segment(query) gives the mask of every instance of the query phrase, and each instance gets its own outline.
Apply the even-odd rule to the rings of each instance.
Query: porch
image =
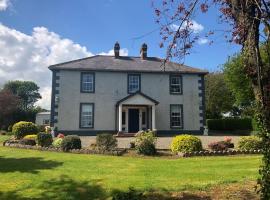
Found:
[[[121,136],[121,135],[128,136],[134,136],[134,134],[141,130],[145,130],[149,129],[154,130],[156,129],[156,107],[159,103],[157,101],[144,94],[140,92],[136,92],[136,93],[130,95],[124,98],[117,102],[116,107],[117,111],[117,123],[118,135]]]

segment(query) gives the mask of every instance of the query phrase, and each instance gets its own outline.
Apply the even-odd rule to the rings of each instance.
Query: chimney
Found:
[[[120,54],[119,56],[120,49],[120,46],[118,42],[116,42],[114,46],[114,50],[115,58],[119,58]]]
[[[147,45],[144,43],[143,43],[140,50],[141,59],[143,59],[143,60],[147,58]]]

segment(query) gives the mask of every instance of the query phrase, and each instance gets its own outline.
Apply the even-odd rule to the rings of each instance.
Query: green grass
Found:
[[[248,180],[256,180],[258,172],[261,156],[244,156],[222,157],[199,157],[180,159],[148,158],[132,157],[122,157],[95,155],[88,155],[52,152],[45,152],[33,150],[26,150],[4,147],[0,147],[0,199],[13,199],[24,200],[32,198],[39,199],[104,199],[112,190],[126,190],[130,187],[140,190],[176,191],[183,190],[190,190],[205,189],[210,186],[219,184],[240,182]]]

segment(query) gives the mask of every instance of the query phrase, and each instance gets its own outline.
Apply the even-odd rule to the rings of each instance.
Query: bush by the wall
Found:
[[[28,134],[37,134],[38,132],[38,127],[33,123],[31,122],[21,121],[13,125],[12,129],[12,133],[15,135],[16,139],[20,139],[27,135]]]
[[[183,153],[197,151],[201,151],[202,149],[202,145],[201,140],[197,137],[190,135],[186,135],[186,134],[184,135],[180,135],[173,138],[171,145],[171,150],[173,153],[177,153],[179,152]]]
[[[61,149],[64,151],[68,151],[74,149],[81,149],[81,141],[79,137],[80,136],[74,135],[69,135],[65,137],[64,137],[61,144]]]
[[[37,136],[37,144],[40,146],[44,147],[48,147],[52,144],[53,140],[52,136],[51,134],[43,133],[38,133]]]
[[[58,138],[54,140],[52,144],[54,146],[52,147],[59,148],[60,148],[63,140],[63,138]]]
[[[138,154],[149,155],[155,155],[156,153],[156,148],[155,146],[156,142],[156,138],[153,132],[151,131],[143,131],[136,134],[135,143],[135,148]]]
[[[36,141],[32,139],[21,139],[20,141],[19,139],[19,144],[25,145],[29,145],[33,146],[36,145]]]
[[[244,136],[240,137],[240,138],[238,142],[238,146],[239,150],[253,151],[254,150],[261,150],[262,148],[262,141],[259,137],[255,136]]]
[[[224,119],[208,119],[206,122],[207,126],[209,130],[230,131],[235,130],[252,130],[252,120],[248,118],[241,119],[237,118],[226,118]]]
[[[117,146],[117,139],[111,134],[106,133],[102,134],[98,134],[96,137],[96,147],[98,151],[107,152],[105,151],[110,151],[114,150]]]

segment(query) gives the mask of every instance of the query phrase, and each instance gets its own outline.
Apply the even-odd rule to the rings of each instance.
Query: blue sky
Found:
[[[38,74],[38,64],[43,65],[70,59],[103,53],[107,54],[113,47],[115,41],[119,41],[121,48],[125,48],[125,54],[133,56],[138,56],[140,47],[143,42],[148,43],[148,56],[164,57],[165,53],[165,49],[160,49],[159,46],[161,39],[159,35],[158,26],[155,22],[154,10],[151,6],[151,0],[37,0],[0,0],[0,40],[5,42],[5,48],[13,45],[14,51],[12,48],[0,51],[0,78],[5,77],[16,78],[13,68],[17,68],[24,69],[23,61],[28,63],[27,56],[32,57],[31,64],[35,63],[35,70]],[[227,43],[221,34],[214,35],[214,43],[210,46],[207,44],[196,45],[190,56],[186,57],[184,64],[214,71],[227,60],[228,56],[232,55],[239,50],[239,46]],[[200,14],[194,17],[194,20],[203,27],[202,33],[215,29],[224,29],[224,25],[218,23],[218,11],[214,7],[208,14]],[[23,60],[16,61],[16,56],[14,57],[14,52],[16,55],[16,49],[24,49]],[[39,86],[46,88],[49,92],[49,81],[42,81]],[[139,39],[133,39],[154,30],[158,30],[153,33]],[[48,76],[46,66],[40,71],[44,71],[41,76]],[[22,77],[18,74],[19,78],[26,79],[30,78],[23,73]],[[10,70],[3,70],[6,64]],[[43,53],[46,49],[50,49],[48,53]],[[36,56],[35,51],[42,52]],[[45,62],[42,56],[47,56]],[[52,52],[57,52],[52,55],[48,56]],[[13,60],[8,60],[8,57],[12,57]],[[63,52],[61,52],[61,44],[63,47]],[[62,53],[68,49],[68,53]],[[72,54],[73,48],[76,52]],[[21,53],[18,57],[22,58]],[[68,44],[65,43],[67,38]],[[54,45],[54,50],[51,49]],[[58,46],[57,51],[55,46]]]

